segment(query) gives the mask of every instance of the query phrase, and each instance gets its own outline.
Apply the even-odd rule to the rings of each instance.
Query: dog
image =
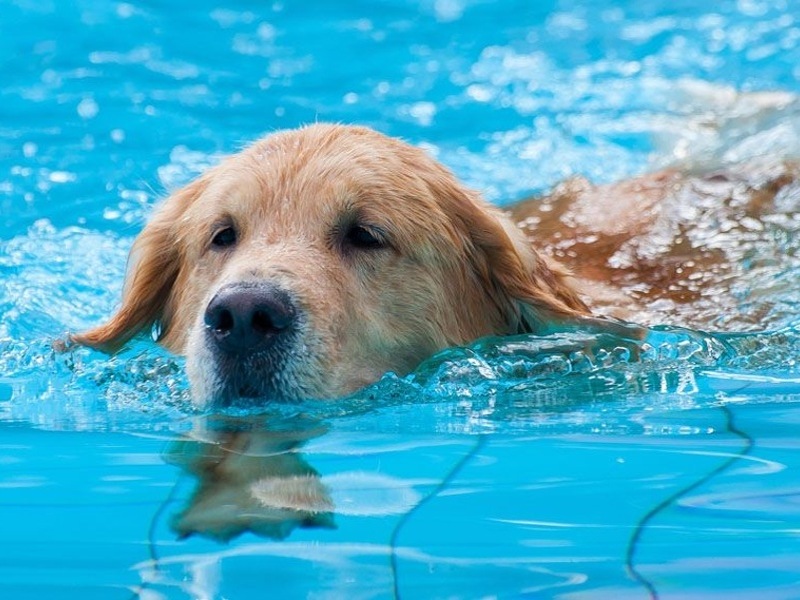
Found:
[[[594,187],[584,180],[568,180],[547,197],[523,201],[506,212],[488,203],[422,150],[364,127],[317,123],[300,129],[275,132],[225,160],[171,196],[160,206],[133,245],[121,306],[106,324],[73,336],[75,342],[108,352],[116,351],[137,334],[157,326],[161,345],[185,357],[193,396],[198,405],[225,405],[252,398],[287,400],[341,397],[372,383],[389,371],[405,375],[435,352],[484,337],[547,332],[560,323],[614,328],[616,317],[646,324],[689,316],[710,277],[728,277],[737,258],[735,249],[702,242],[712,220],[734,223],[727,232],[750,225],[769,210],[782,189],[798,180],[798,166],[789,162],[722,172],[695,173],[669,169],[617,184]],[[697,327],[699,319],[687,318],[686,323]]]

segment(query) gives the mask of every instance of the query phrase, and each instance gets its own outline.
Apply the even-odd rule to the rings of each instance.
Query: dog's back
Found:
[[[583,286],[594,311],[646,323],[669,323],[698,328],[744,329],[768,325],[771,305],[767,297],[758,302],[760,277],[784,272],[796,258],[796,248],[790,244],[800,224],[800,162],[762,159],[748,161],[725,168],[695,172],[669,169],[613,184],[595,186],[578,177],[562,184],[545,197],[528,199],[511,208],[511,215],[536,241],[538,247],[570,269]]]

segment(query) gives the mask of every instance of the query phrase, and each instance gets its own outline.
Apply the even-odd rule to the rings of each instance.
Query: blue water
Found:
[[[789,237],[780,260],[741,281],[742,311],[763,310],[766,330],[712,335],[666,329],[653,332],[640,362],[615,349],[587,357],[574,350],[588,341],[581,332],[485,342],[437,356],[407,378],[388,377],[369,390],[338,403],[266,407],[264,414],[204,415],[191,411],[182,362],[143,339],[111,358],[82,349],[62,355],[51,351],[51,340],[103,320],[119,298],[129,246],[158,198],[266,131],[322,120],[363,123],[423,146],[498,205],[549,188],[573,173],[608,182],[689,156],[735,158],[768,151],[778,156],[800,156],[800,110],[796,102],[767,116],[725,98],[721,90],[800,92],[800,8],[794,0],[584,2],[445,0],[358,2],[191,3],[0,0],[0,515],[0,591],[4,598],[495,598],[800,597],[800,332],[800,244]],[[296,482],[310,509],[302,514],[281,511],[275,478]]]

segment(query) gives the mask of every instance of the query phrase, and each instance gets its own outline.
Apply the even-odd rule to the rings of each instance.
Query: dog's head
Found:
[[[174,352],[185,353],[194,397],[202,404],[254,397],[286,399],[337,397],[373,382],[388,370],[403,374],[438,350],[486,336],[538,330],[542,323],[585,312],[586,308],[569,285],[566,274],[536,253],[519,230],[499,211],[459,184],[450,172],[419,149],[365,128],[321,124],[272,134],[215,167],[167,199],[134,243],[121,308],[106,324],[74,337],[79,342],[111,352],[142,330],[158,325],[161,343]]]

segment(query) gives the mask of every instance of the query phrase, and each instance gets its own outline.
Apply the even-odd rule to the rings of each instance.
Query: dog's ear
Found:
[[[464,247],[475,276],[499,311],[507,330],[495,332],[499,334],[509,334],[547,331],[549,325],[588,315],[589,310],[570,281],[570,274],[559,264],[542,256],[534,249],[522,230],[518,227],[500,210],[484,201],[479,195],[456,184],[446,191],[451,205],[447,209],[456,221],[455,227],[468,235]]]
[[[590,311],[575,288],[571,275],[561,264],[538,253],[526,236],[506,215],[493,208],[478,218],[488,220],[485,226],[473,229],[473,239],[478,251],[475,262],[481,275],[498,293],[500,302],[510,307],[512,333],[544,332],[555,321],[572,320],[576,317],[589,315]]]
[[[182,262],[181,249],[176,234],[176,228],[183,214],[200,194],[206,185],[200,178],[171,195],[157,211],[134,242],[129,257],[121,305],[107,322],[90,330],[70,336],[72,341],[109,353],[115,352],[138,333],[157,324],[160,330],[159,339],[169,348],[170,317],[168,307],[174,284],[179,277]]]

